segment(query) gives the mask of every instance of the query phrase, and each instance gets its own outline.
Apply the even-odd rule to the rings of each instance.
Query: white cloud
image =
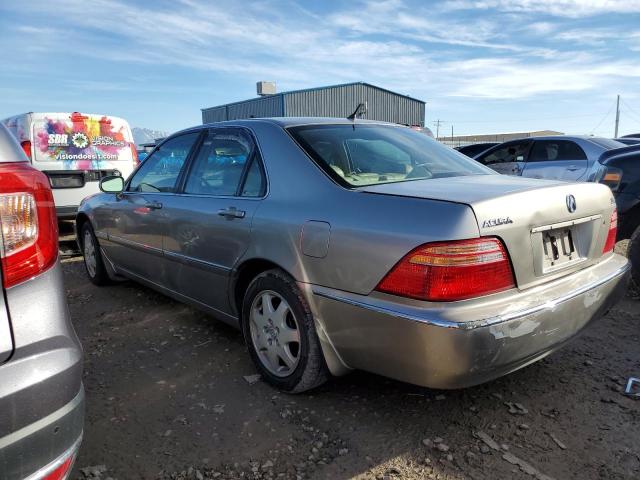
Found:
[[[555,92],[581,92],[604,87],[618,79],[639,78],[639,68],[636,64],[589,53],[561,52],[534,44],[508,43],[520,25],[503,25],[489,14],[469,25],[469,19],[452,19],[451,15],[408,8],[401,0],[349,3],[327,16],[319,16],[294,4],[271,3],[245,4],[188,0],[162,7],[141,7],[119,0],[96,0],[91,7],[101,15],[87,15],[83,0],[68,0],[55,3],[44,1],[27,4],[22,7],[47,16],[52,27],[74,32],[75,54],[113,62],[139,62],[174,67],[186,76],[193,69],[223,73],[248,83],[265,78],[277,80],[281,88],[288,89],[348,81],[363,80],[418,97],[453,96],[493,98],[522,98]],[[458,9],[472,4],[477,8],[533,9],[550,2],[487,1],[455,2]],[[559,27],[553,22],[533,22],[530,29],[534,36],[547,37]],[[51,35],[33,35],[32,46],[48,47]],[[565,41],[572,41],[572,32],[557,34]],[[85,82],[75,86],[86,89],[93,86]],[[461,55],[459,46],[469,47]],[[295,11],[296,15],[285,15],[285,11]],[[39,29],[28,25],[17,28]]]
[[[561,17],[577,18],[613,13],[640,13],[640,0],[454,0],[447,3],[444,8],[451,10],[467,10],[476,9],[485,10],[494,9],[505,12],[528,13],[538,13]]]

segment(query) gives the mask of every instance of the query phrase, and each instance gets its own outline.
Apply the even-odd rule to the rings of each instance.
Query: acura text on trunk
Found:
[[[77,218],[78,236],[90,280],[98,284],[128,277],[204,310],[241,329],[257,369],[270,384],[295,393],[321,384],[327,377],[361,369],[429,387],[454,388],[478,384],[519,369],[550,354],[610,308],[625,291],[629,269],[627,260],[613,252],[616,233],[616,209],[610,189],[603,185],[566,183],[503,176],[409,128],[359,120],[293,118],[248,120],[206,125],[176,133],[157,147],[127,182],[117,177],[102,179],[102,193],[83,202]]]

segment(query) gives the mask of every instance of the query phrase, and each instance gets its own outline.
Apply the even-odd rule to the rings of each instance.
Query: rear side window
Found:
[[[258,164],[252,139],[244,131],[231,129],[221,129],[209,132],[203,143],[187,177],[184,193],[217,196],[235,196],[244,180],[244,184],[241,194],[245,196],[262,196],[264,184],[262,172]],[[247,169],[246,180],[244,178]]]
[[[372,124],[359,124],[353,125],[313,125],[288,128],[288,131],[305,152],[336,181],[346,187],[353,187],[405,181],[471,175],[496,174],[473,160],[419,132],[406,128]]]
[[[586,160],[587,156],[580,146],[575,143],[575,142],[563,140],[539,140],[534,143],[529,161],[534,162],[573,160]]]
[[[201,132],[193,132],[169,139],[165,142],[147,158],[134,175],[129,184],[128,191],[134,192],[153,193],[174,193],[176,188],[176,183],[187,157],[200,133]]]
[[[526,155],[530,145],[530,142],[520,142],[506,145],[497,149],[492,152],[477,159],[477,160],[486,165],[490,165],[504,163],[522,162],[526,160]]]

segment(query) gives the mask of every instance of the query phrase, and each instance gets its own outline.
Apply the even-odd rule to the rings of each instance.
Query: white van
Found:
[[[137,153],[128,123],[123,119],[111,116],[79,113],[35,113],[31,112],[7,118],[1,121],[18,140],[33,166],[47,175],[52,187],[58,219],[73,219],[82,199],[99,191],[99,180],[106,175],[120,175],[126,178],[130,175],[138,162]]]

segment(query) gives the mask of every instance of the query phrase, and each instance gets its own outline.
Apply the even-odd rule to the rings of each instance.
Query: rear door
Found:
[[[521,175],[532,143],[530,140],[520,140],[506,143],[480,155],[475,159],[499,173],[509,175]]]
[[[192,149],[200,135],[198,131],[188,133],[174,137],[165,142],[149,157],[145,161],[130,180],[124,192],[113,196],[113,200],[103,207],[110,211],[104,212],[112,218],[108,230],[108,241],[107,254],[118,266],[134,274],[159,284],[163,283],[165,263],[162,252],[163,238],[167,231],[167,219],[164,208],[168,201],[176,191],[181,172]]]
[[[532,178],[539,178],[569,181],[576,181],[582,179],[586,174],[588,167],[588,161],[586,153],[576,142],[569,140],[552,140],[536,140],[533,145],[527,163],[521,176]]]
[[[229,312],[228,284],[230,272],[249,246],[252,218],[266,192],[266,183],[263,165],[254,139],[247,130],[236,128],[221,128],[210,130],[192,161],[181,192],[167,199],[163,210],[168,219],[164,253],[171,266],[167,270],[171,289],[219,311]]]

